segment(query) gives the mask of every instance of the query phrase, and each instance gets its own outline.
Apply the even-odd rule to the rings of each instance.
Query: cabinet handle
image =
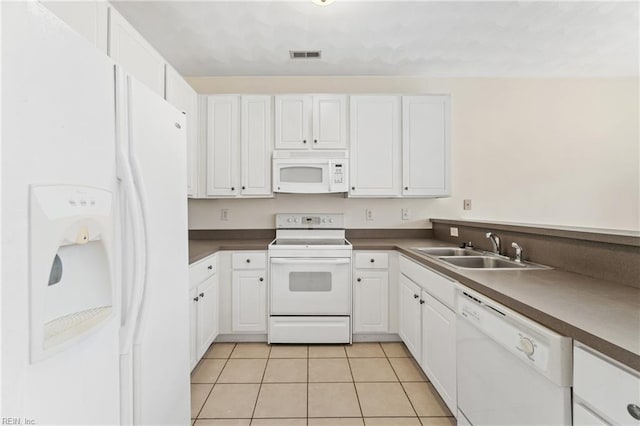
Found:
[[[351,189],[354,190],[356,189],[355,186],[352,186]]]
[[[242,186],[241,189],[244,190],[246,189],[245,186]]]
[[[200,298],[196,297],[192,299],[196,302],[200,301],[199,300],[199,299]]]
[[[407,190],[410,188],[406,186],[405,185],[404,189]]]
[[[420,298],[419,297],[419,295],[415,294],[413,295],[414,299]]]
[[[314,143],[317,144],[318,143],[317,139],[314,139]]]
[[[357,278],[357,282],[361,282],[362,281],[361,278]]]
[[[251,262],[249,258],[247,258],[246,261],[246,263],[250,263]]]
[[[231,187],[231,191],[235,191],[235,187]]]
[[[213,268],[213,266],[212,265],[208,265],[207,269],[208,268],[210,270],[214,269]]]
[[[425,301],[421,299],[419,302],[420,304],[424,304],[425,302]]]
[[[628,404],[627,406],[627,410],[628,412],[631,416],[632,417],[637,420],[640,420],[640,406],[639,406],[635,404]]]
[[[201,293],[199,294],[200,298],[204,298],[205,293],[204,295],[204,293]]]
[[[308,142],[305,140],[303,140],[303,144],[306,144]]]
[[[264,280],[263,276],[262,278],[261,276],[259,279],[260,282],[263,282]]]
[[[370,259],[370,262],[373,263],[375,262],[375,259],[371,258],[373,259]]]

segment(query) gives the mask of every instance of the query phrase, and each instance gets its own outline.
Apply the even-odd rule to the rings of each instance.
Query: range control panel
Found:
[[[343,214],[301,214],[296,213],[292,214],[276,214],[276,229],[344,229],[345,226]]]

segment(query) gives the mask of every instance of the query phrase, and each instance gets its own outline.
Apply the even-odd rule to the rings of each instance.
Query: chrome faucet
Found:
[[[511,246],[515,249],[515,256],[514,261],[517,262],[522,262],[522,255],[523,249],[520,245],[515,242],[512,242]]]
[[[486,233],[486,238],[490,239],[492,243],[494,248],[494,252],[499,255],[501,254],[501,245],[499,235],[489,232]]]

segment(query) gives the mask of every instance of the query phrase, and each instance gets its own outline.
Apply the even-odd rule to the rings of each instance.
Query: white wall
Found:
[[[346,212],[349,228],[368,228],[425,227],[429,217],[439,217],[630,230],[640,230],[640,201],[638,80],[633,78],[601,79],[436,79],[413,77],[193,77],[188,80],[199,93],[296,93],[311,92],[358,93],[446,93],[452,95],[453,197],[446,199],[424,200],[364,200],[325,195],[317,196],[282,195],[270,200],[190,200],[189,205],[190,229],[272,228],[274,213],[300,211]],[[366,221],[363,210],[368,207],[375,208],[375,221]],[[462,201],[465,197],[473,200],[473,210],[462,211]],[[411,221],[401,221],[402,207],[411,208]],[[221,208],[229,208],[229,221],[219,221]]]

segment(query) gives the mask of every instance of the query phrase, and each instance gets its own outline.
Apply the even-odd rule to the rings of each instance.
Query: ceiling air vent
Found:
[[[290,51],[290,58],[293,59],[320,59],[321,57],[321,51]]]

